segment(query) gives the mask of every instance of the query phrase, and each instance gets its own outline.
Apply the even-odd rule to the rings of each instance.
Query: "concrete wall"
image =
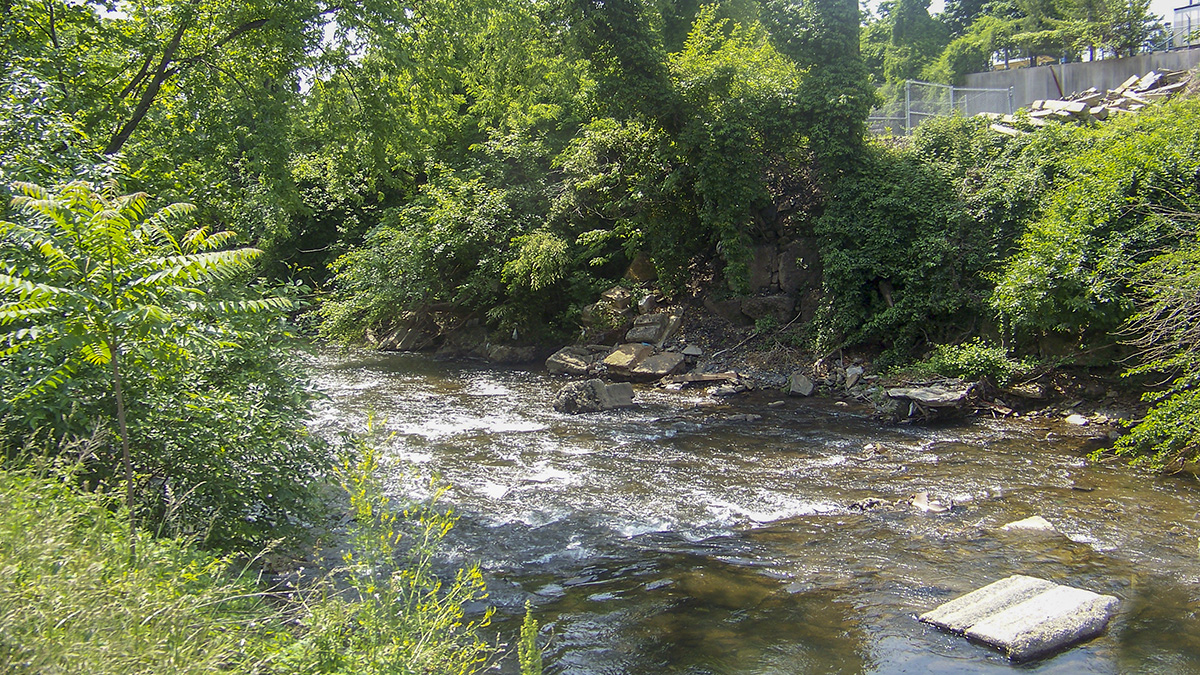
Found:
[[[1132,75],[1143,75],[1152,70],[1185,70],[1200,65],[1200,47],[1181,50],[1138,55],[1134,57],[999,71],[966,75],[965,88],[1013,88],[1015,108],[1024,107],[1038,99],[1055,99],[1093,87],[1103,91],[1117,87]],[[1055,80],[1056,75],[1061,91]]]

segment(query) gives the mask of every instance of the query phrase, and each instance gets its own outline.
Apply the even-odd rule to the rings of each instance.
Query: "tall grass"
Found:
[[[108,496],[75,491],[62,480],[35,476],[27,472],[0,472],[0,673],[103,674],[261,672],[275,647],[288,637],[278,612],[265,603],[254,579],[238,572],[230,560],[198,552],[179,540],[140,537],[138,560],[129,557],[133,535]]]

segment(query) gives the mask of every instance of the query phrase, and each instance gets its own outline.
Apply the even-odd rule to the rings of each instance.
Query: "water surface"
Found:
[[[637,409],[580,416],[557,414],[548,403],[563,381],[537,372],[437,362],[415,355],[328,351],[311,362],[316,383],[330,396],[314,423],[322,430],[362,428],[371,414],[392,433],[386,450],[406,467],[393,490],[416,499],[428,495],[430,476],[440,476],[461,519],[449,539],[448,557],[457,564],[481,561],[498,614],[496,630],[511,640],[529,598],[543,627],[548,673],[986,673],[1018,670],[1039,673],[1200,673],[1200,597],[1198,551],[1200,491],[1193,480],[1150,477],[1084,460],[1096,442],[1060,426],[983,420],[934,429],[882,426],[862,411],[821,400],[790,399],[773,409],[762,394],[723,405],[699,390],[674,393],[640,387]],[[1016,667],[997,653],[917,622],[915,615],[979,586],[1018,572],[1121,597],[1121,611],[1104,636],[1054,657]],[[921,491],[956,506],[945,514],[927,514],[909,508],[863,512],[853,506],[871,497],[895,501]],[[1061,535],[1003,533],[1000,525],[1037,514],[1055,524]]]

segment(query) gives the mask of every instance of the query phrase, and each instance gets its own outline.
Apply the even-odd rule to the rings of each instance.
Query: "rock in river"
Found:
[[[630,383],[607,384],[598,378],[568,384],[558,391],[553,402],[554,409],[558,411],[573,414],[596,412],[633,405],[633,389]]]
[[[1013,660],[1027,660],[1048,654],[1101,633],[1120,605],[1117,598],[1022,575],[1014,575],[962,596],[920,616],[919,620],[966,636],[1002,650]]]

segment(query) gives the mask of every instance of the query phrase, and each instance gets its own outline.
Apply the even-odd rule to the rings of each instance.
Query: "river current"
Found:
[[[487,577],[498,639],[513,640],[528,598],[542,627],[547,673],[611,674],[924,673],[1200,673],[1200,485],[1192,478],[1155,477],[1085,461],[1096,442],[1088,432],[1055,424],[980,420],[932,428],[883,426],[862,410],[819,399],[782,399],[763,392],[720,402],[699,389],[675,392],[639,387],[634,409],[576,416],[556,413],[549,402],[562,381],[540,372],[436,361],[409,354],[321,351],[309,359],[314,382],[329,396],[313,422],[321,432],[363,428],[370,415],[391,434],[385,449],[403,468],[391,489],[408,498],[428,497],[432,475],[450,487],[443,501],[461,515],[446,547],[447,564],[481,563]],[[920,623],[915,616],[959,595],[1014,573],[1035,576],[1121,598],[1121,610],[1104,635],[1053,657],[1015,666],[997,652]],[[867,499],[899,500],[921,492],[955,507],[941,514],[902,508],[859,509]],[[1037,514],[1051,521],[1059,533],[1005,533],[1000,526]],[[497,667],[515,673],[510,657]]]

